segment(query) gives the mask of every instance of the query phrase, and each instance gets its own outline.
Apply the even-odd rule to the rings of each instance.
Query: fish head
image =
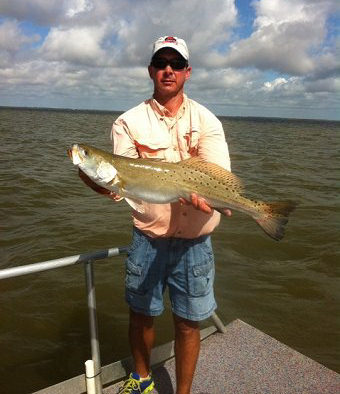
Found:
[[[67,152],[74,165],[78,166],[82,171],[96,183],[101,185],[105,185],[110,182],[114,180],[117,174],[117,171],[113,164],[106,155],[106,153],[90,146],[81,144],[73,144],[71,148]]]

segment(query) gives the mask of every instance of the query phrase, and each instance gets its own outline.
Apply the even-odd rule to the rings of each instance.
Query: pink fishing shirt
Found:
[[[113,153],[133,158],[158,158],[168,162],[177,162],[197,155],[206,161],[218,164],[230,171],[230,161],[228,148],[221,122],[206,108],[184,95],[184,100],[175,117],[167,117],[167,109],[159,104],[155,99],[149,99],[119,116],[112,126]],[[178,202],[167,204],[154,204],[142,202],[142,213],[133,210],[133,221],[135,226],[150,237],[164,237],[193,238],[211,233],[220,222],[220,214],[214,210],[210,215],[198,210],[191,205],[183,205]]]

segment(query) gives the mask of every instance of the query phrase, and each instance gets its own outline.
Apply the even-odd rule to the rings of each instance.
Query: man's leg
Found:
[[[134,312],[130,308],[129,336],[130,345],[135,364],[135,370],[142,378],[147,376],[150,371],[150,360],[151,350],[153,346],[154,342],[155,334],[153,323],[153,317]]]
[[[175,334],[175,347],[176,369],[177,390],[175,394],[190,394],[191,387],[195,370],[200,348],[200,334],[199,323],[197,322],[184,319],[174,314]]]

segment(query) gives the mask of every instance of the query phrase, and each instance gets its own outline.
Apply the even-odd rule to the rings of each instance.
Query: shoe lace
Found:
[[[141,382],[131,377],[125,381],[118,394],[128,394],[132,393],[133,390],[139,390],[139,392],[141,392],[140,383]]]

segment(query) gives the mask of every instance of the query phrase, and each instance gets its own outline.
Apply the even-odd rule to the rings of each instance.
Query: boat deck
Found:
[[[191,394],[340,394],[340,375],[274,339],[240,320],[236,320],[226,326],[225,334],[215,333],[211,335],[202,342],[200,355]],[[175,364],[173,358],[153,368],[153,374],[156,385],[155,394],[175,394]],[[104,389],[104,394],[116,394],[121,383],[117,383]]]

